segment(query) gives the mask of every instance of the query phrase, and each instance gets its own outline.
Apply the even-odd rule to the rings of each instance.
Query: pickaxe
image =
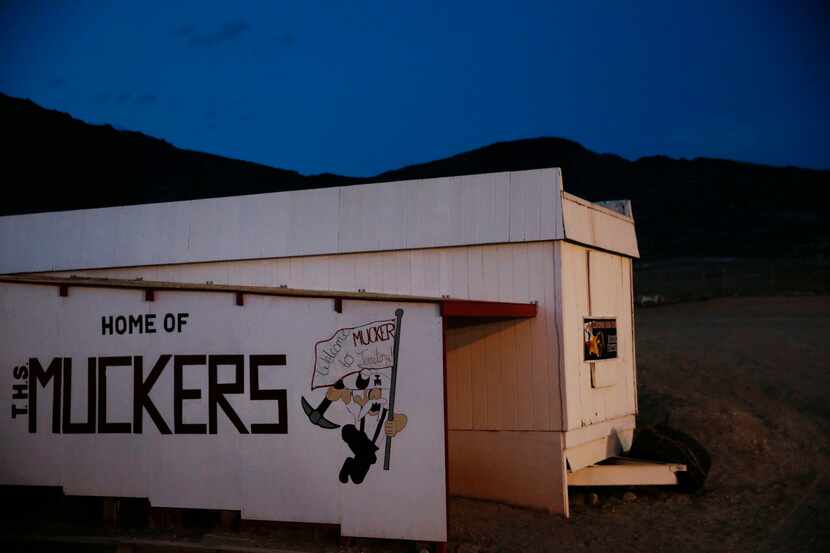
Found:
[[[310,422],[324,429],[335,429],[340,427],[340,425],[332,422],[325,418],[324,414],[333,402],[325,396],[316,409],[311,406],[304,397],[301,396],[301,401],[302,407]],[[333,385],[335,389],[341,389],[345,387],[341,379]]]

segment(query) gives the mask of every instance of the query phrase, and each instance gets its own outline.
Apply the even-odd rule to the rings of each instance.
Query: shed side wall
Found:
[[[565,242],[557,242],[561,250],[562,272],[562,291],[563,343],[566,404],[568,427],[570,431],[636,413],[636,389],[633,332],[631,280],[632,262],[629,258],[596,250]],[[593,363],[613,385],[600,387],[593,387],[591,363],[583,361],[583,317],[612,317],[617,319],[618,355],[616,359],[597,361]]]
[[[526,243],[258,260],[63,272],[54,274],[183,282],[212,282],[216,284],[279,286],[308,289],[378,292],[435,296],[449,295],[454,298],[539,303],[536,319],[485,324],[450,330],[447,337],[447,364],[448,428],[455,430],[493,430],[552,431],[565,429],[559,377],[561,335],[554,241]]]

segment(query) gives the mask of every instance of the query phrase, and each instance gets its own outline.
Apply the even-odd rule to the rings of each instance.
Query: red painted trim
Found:
[[[481,301],[465,300],[443,300],[441,303],[441,314],[445,317],[481,317],[504,318],[534,318],[537,314],[538,309],[536,304],[524,303],[516,303]]]

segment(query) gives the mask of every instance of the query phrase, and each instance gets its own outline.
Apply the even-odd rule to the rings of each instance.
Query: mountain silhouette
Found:
[[[616,155],[595,153],[570,140],[548,137],[501,142],[442,159],[409,166],[366,178],[325,174],[305,176],[293,171],[177,148],[166,142],[135,132],[117,130],[108,125],[91,125],[60,112],[44,109],[30,101],[0,94],[0,118],[3,122],[6,197],[0,206],[0,215],[150,203],[390,181],[561,166],[566,191],[589,200],[632,199],[642,259],[712,256],[826,258],[830,251],[830,227],[826,217],[830,171],[760,165],[712,158],[679,159],[657,156],[630,161]]]

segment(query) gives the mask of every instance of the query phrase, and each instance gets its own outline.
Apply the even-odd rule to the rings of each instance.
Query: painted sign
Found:
[[[616,319],[612,318],[586,318],[583,325],[584,361],[592,361],[617,358],[617,330]]]
[[[338,329],[333,336],[315,344],[315,363],[311,388],[328,387],[317,408],[311,406],[305,398],[301,398],[303,409],[312,423],[324,429],[335,429],[341,426],[325,418],[325,414],[334,402],[342,401],[355,421],[342,427],[342,438],[355,456],[346,458],[339,473],[339,480],[343,483],[361,484],[372,465],[377,461],[377,440],[383,427],[386,437],[386,448],[384,458],[384,470],[389,470],[392,438],[404,429],[408,421],[406,414],[393,412],[403,309],[397,308],[394,320],[376,321],[356,327]],[[367,418],[370,426],[374,423],[373,438],[369,440],[367,432]]]
[[[0,484],[63,486],[66,494],[148,498],[153,506],[241,510],[242,518],[339,524],[344,535],[438,541],[446,541],[446,509],[441,318],[432,304],[346,301],[338,314],[331,300],[248,295],[244,306],[237,306],[230,294],[203,292],[163,292],[155,302],[145,302],[139,290],[72,288],[69,297],[59,297],[53,287],[0,283],[0,386],[5,390],[0,405]]]

